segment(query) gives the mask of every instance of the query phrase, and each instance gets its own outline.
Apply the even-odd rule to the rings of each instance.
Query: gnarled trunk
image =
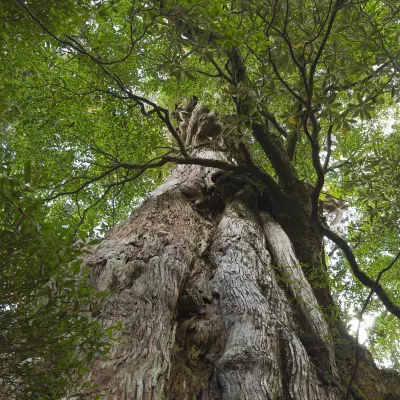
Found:
[[[98,387],[97,392],[106,399],[130,400],[175,399],[271,399],[336,400],[344,398],[350,371],[351,353],[344,356],[351,342],[346,336],[340,345],[335,345],[336,337],[322,312],[316,296],[297,259],[290,240],[282,228],[260,204],[260,192],[247,179],[219,177],[214,169],[193,165],[180,165],[175,168],[170,176],[128,219],[109,232],[104,240],[85,261],[91,269],[91,282],[97,290],[117,289],[118,293],[106,298],[99,306],[98,317],[105,327],[122,321],[121,337],[109,360],[96,363],[89,377]],[[199,143],[209,140],[208,149],[193,150],[197,157],[220,158],[226,155],[211,149],[217,135],[224,134],[214,115],[197,105],[192,114],[181,122],[181,133],[186,145],[196,147]],[[353,398],[388,399],[387,394],[399,395],[394,388],[380,384],[384,380],[389,384],[391,379],[375,368],[370,358],[365,354],[353,391]],[[309,254],[310,259],[320,259],[318,254]],[[371,384],[374,379],[380,383],[375,389]],[[368,381],[361,375],[368,372]],[[292,231],[301,231],[301,225]]]

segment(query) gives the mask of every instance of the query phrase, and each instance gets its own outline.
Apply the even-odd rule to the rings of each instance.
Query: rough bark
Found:
[[[105,399],[131,400],[158,399],[269,399],[336,400],[343,399],[352,361],[351,353],[354,343],[345,335],[339,342],[321,309],[313,289],[302,269],[288,236],[267,210],[260,208],[259,190],[244,179],[215,179],[215,169],[192,165],[176,166],[169,178],[124,222],[109,232],[104,240],[85,261],[91,270],[91,283],[97,290],[114,289],[119,291],[100,303],[96,315],[105,327],[122,321],[121,337],[109,360],[96,363],[89,377],[98,387],[95,391]],[[216,135],[222,132],[214,115],[197,105],[181,118],[181,133],[187,147],[195,147],[206,140],[211,142],[207,150],[197,150],[196,157],[222,158],[228,155],[212,150]],[[400,399],[399,379],[377,370],[365,351],[353,392],[353,399]],[[371,380],[385,382],[386,386],[371,387]],[[306,254],[314,263],[318,263],[319,254]],[[287,229],[288,234],[302,230],[298,228]],[[368,373],[368,382],[362,374]]]

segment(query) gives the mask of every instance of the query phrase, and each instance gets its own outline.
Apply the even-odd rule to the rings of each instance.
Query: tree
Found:
[[[114,226],[85,260],[95,290],[117,291],[100,302],[94,313],[105,329],[121,321],[120,340],[107,360],[96,360],[88,379],[98,386],[85,394],[89,397],[96,393],[108,399],[166,398],[387,399],[400,397],[400,383],[396,374],[377,369],[369,352],[348,334],[344,321],[369,309],[380,313],[372,335],[376,355],[397,354],[395,338],[400,312],[395,295],[399,288],[395,263],[399,257],[398,160],[400,152],[398,125],[388,126],[387,120],[397,120],[399,6],[395,1],[332,1],[214,2],[68,1],[59,6],[50,1],[17,2],[2,7],[4,28],[3,99],[1,113],[12,129],[13,166],[33,165],[32,176],[38,176],[34,191],[50,203],[50,218],[62,218],[82,236]],[[336,232],[330,225],[323,207],[339,215],[350,206],[348,221]],[[140,200],[169,173],[169,177],[139,205]],[[133,205],[137,207],[125,221],[113,226]]]

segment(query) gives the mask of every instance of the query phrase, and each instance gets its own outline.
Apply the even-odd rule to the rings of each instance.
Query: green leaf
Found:
[[[31,182],[32,168],[31,160],[26,160],[24,166],[24,177],[25,183],[29,183]]]

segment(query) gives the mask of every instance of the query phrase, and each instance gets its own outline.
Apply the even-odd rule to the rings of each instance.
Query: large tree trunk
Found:
[[[336,323],[327,323],[317,291],[325,290],[325,298],[330,298],[328,288],[313,289],[301,268],[288,235],[268,212],[259,207],[259,194],[257,188],[245,182],[219,178],[211,168],[181,164],[175,168],[170,176],[128,219],[109,232],[104,240],[86,261],[91,270],[91,282],[97,290],[117,289],[118,293],[106,298],[99,306],[98,317],[105,327],[122,321],[121,337],[109,360],[96,363],[89,377],[104,399],[132,400],[173,399],[274,399],[333,400],[344,399],[353,359],[354,343],[345,335],[332,331]],[[363,350],[360,368],[352,392],[353,399],[400,399],[400,382],[375,368],[368,354]],[[187,146],[194,146],[203,140],[222,133],[215,116],[197,105],[191,117],[181,122],[181,132]],[[194,151],[196,157],[223,158],[225,154],[209,149]],[[314,254],[307,254],[310,259],[319,260],[318,250],[314,245]],[[284,228],[290,235],[290,226]]]

